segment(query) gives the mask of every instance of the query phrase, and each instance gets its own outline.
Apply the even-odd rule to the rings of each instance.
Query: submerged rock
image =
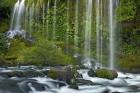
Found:
[[[92,81],[83,79],[77,79],[77,84],[80,85],[94,85],[94,83]]]
[[[119,87],[125,87],[129,84],[123,79],[117,78],[115,79],[111,82],[110,82],[112,86]]]
[[[17,84],[19,81],[7,79],[0,81],[0,93],[25,93],[21,91]]]

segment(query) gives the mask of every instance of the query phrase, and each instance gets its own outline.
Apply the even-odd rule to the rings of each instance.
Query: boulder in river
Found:
[[[107,69],[98,69],[94,70],[89,70],[88,75],[91,77],[97,77],[101,78],[110,79],[112,80],[118,77],[118,73],[116,71]]]
[[[64,81],[68,83],[71,83],[71,80],[75,77],[77,73],[75,69],[73,69],[73,67],[68,66],[66,67],[59,67],[51,68],[48,72],[47,76],[51,78],[56,79],[62,81]]]
[[[97,77],[102,78],[111,79],[112,80],[118,77],[118,73],[114,70],[104,69],[98,69],[94,71],[96,72],[95,73]]]

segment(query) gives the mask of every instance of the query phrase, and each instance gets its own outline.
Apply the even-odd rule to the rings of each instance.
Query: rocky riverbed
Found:
[[[73,75],[71,70],[69,69],[66,70],[65,66],[63,69],[59,67],[56,68],[52,67],[45,67],[39,68],[35,66],[21,66],[19,67],[14,67],[0,68],[0,93],[140,93],[140,74],[136,74],[117,72],[118,73],[118,77],[113,79],[100,78],[95,76],[89,76],[89,70],[87,69],[81,69],[77,71],[79,75],[75,76],[74,74],[75,79],[72,78]],[[55,71],[59,70],[57,74],[58,76],[55,76],[55,77],[56,79],[53,79],[48,76],[48,74],[51,69],[55,70]],[[60,76],[57,78],[56,77]],[[75,83],[70,83],[73,82]]]

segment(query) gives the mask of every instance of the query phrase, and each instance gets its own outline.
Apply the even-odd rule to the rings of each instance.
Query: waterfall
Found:
[[[102,66],[103,60],[103,0],[101,0],[100,4],[101,3],[100,7],[101,5],[100,17],[101,17],[100,20],[101,25],[100,26],[100,66]]]
[[[25,33],[23,29],[22,28],[22,20],[23,22],[22,18],[23,20],[22,16],[24,12],[25,4],[24,6],[25,0],[18,0],[15,4],[12,16],[11,20],[10,29],[7,34],[9,38],[13,38],[14,36],[18,34],[19,35],[20,35],[24,33]]]
[[[25,0],[22,0],[20,4],[19,5],[17,13],[16,22],[16,24],[14,30],[20,31],[21,27],[21,18],[24,11],[25,4],[24,6],[24,4]]]
[[[28,30],[29,34],[30,39],[31,38],[33,30],[32,25],[34,14],[34,2],[29,9],[29,32]]]
[[[92,5],[93,1],[94,0],[87,0],[86,9],[86,18],[85,22],[86,20],[85,29],[85,33],[83,34],[85,34],[84,49],[84,65],[87,67],[91,68],[92,67],[91,60],[91,38],[92,24],[92,10],[93,6],[92,8],[93,4]]]
[[[100,0],[96,0],[96,58],[99,63],[100,59],[99,61],[100,58]]]
[[[13,12],[10,25],[10,30],[8,31],[12,31],[13,29],[14,23],[14,19],[19,6],[20,2],[19,0],[15,3],[15,5],[13,11]]]
[[[46,38],[48,41],[49,32],[48,34],[49,30],[49,11],[50,5],[50,1],[48,0],[47,7],[47,19],[46,26],[47,24],[46,31]]]
[[[92,59],[94,55],[98,63],[102,64],[104,60],[103,59],[105,55],[107,49],[106,48],[107,44],[109,47],[109,67],[114,70],[115,56],[115,49],[116,45],[115,36],[116,25],[115,14],[115,8],[116,8],[118,4],[118,0],[95,0],[96,2],[96,7],[93,6],[93,4],[94,0],[85,0],[81,1],[79,0],[75,0],[72,4],[70,0],[65,1],[65,4],[61,6],[61,5],[60,1],[56,0],[52,1],[50,0],[44,1],[46,0],[39,1],[35,1],[27,2],[26,7],[25,5],[25,1],[27,0],[17,0],[17,2],[15,3],[11,19],[10,30],[9,28],[8,35],[11,39],[12,38],[16,35],[21,35],[25,37],[25,33],[26,34],[24,30],[26,30],[30,36],[31,38],[33,34],[33,30],[34,30],[40,34],[41,31],[41,36],[45,37],[46,40],[53,40],[54,42],[58,40],[60,36],[56,36],[61,33],[57,34],[57,29],[61,26],[60,22],[58,26],[57,21],[59,22],[57,14],[59,15],[60,14],[58,10],[62,8],[63,7],[67,8],[65,12],[64,13],[66,12],[65,17],[66,18],[61,21],[65,21],[64,26],[65,31],[64,32],[62,31],[62,34],[64,34],[65,39],[63,40],[65,44],[67,53],[72,50],[74,44],[74,53],[74,57],[78,57],[80,55],[78,49],[78,48],[83,47],[83,52],[82,50],[83,56],[83,64],[87,67],[91,68],[92,66],[92,62],[90,61],[96,61]],[[103,38],[105,39],[107,38],[104,38],[108,36],[108,32],[106,30],[108,27],[109,35],[109,40],[105,40],[110,42],[109,43],[103,42]],[[81,16],[80,12],[81,12],[85,19],[84,20],[80,20]],[[108,8],[108,12],[106,14],[105,12],[106,8],[105,10],[103,7],[104,6]],[[94,16],[93,14],[94,9],[95,7],[96,12]],[[75,11],[73,15],[70,15],[71,11]],[[110,26],[102,27],[106,25],[102,23],[105,23]],[[72,17],[74,17],[74,22],[72,22]],[[52,27],[52,30],[50,31],[49,27]],[[82,41],[83,45],[79,43]],[[74,3],[73,7],[70,6]],[[83,7],[82,11],[80,8]],[[83,29],[80,28],[85,28],[83,32]],[[71,10],[75,8],[75,10]],[[96,17],[95,19],[94,21],[94,17]],[[104,33],[106,34],[104,37]],[[108,16],[108,18],[105,17]],[[83,2],[85,3],[80,3]],[[60,5],[61,7],[58,6]],[[95,22],[96,24],[93,23]],[[102,32],[105,31],[107,32]],[[104,47],[105,44],[105,49]]]
[[[75,31],[74,35],[75,33],[74,38],[75,52],[74,57],[77,57],[78,55],[77,49],[78,47],[78,39],[79,25],[78,21],[79,9],[79,0],[76,0],[75,14]]]
[[[110,49],[109,54],[109,60],[110,64],[109,64],[111,69],[114,69],[114,55],[115,57],[114,52],[114,24],[113,20],[114,22],[113,17],[113,1],[111,0],[109,0],[109,35],[110,33],[109,39],[109,43],[110,41],[109,46]]]
[[[66,53],[68,53],[69,43],[69,36],[70,26],[69,21],[70,23],[69,16],[69,12],[70,8],[69,3],[70,5],[70,0],[67,0],[67,9],[66,20],[67,22],[66,27],[67,25],[66,30],[66,42],[65,40],[66,44]]]
[[[115,12],[115,8],[116,8],[118,4],[118,0],[109,0],[109,50],[110,48],[109,53],[109,65],[110,69],[114,69],[115,68],[114,63],[115,65],[115,58],[116,60],[115,51],[116,43],[115,36],[116,38],[115,33],[116,27]]]
[[[103,41],[102,43],[103,37],[103,31],[102,33],[103,27],[103,16],[102,9],[103,11],[102,4],[102,0],[96,0],[96,59],[98,63],[99,65],[100,63],[100,67],[102,65],[103,57],[102,58],[103,54]]]
[[[52,38],[55,42],[56,38],[56,15],[57,9],[56,11],[57,5],[57,0],[55,0],[54,3],[53,18],[53,34]]]
[[[46,40],[46,36],[45,31],[46,31],[45,26],[46,22],[45,24],[45,4],[43,4],[42,13],[42,22],[43,26],[42,24],[43,31],[42,35]]]

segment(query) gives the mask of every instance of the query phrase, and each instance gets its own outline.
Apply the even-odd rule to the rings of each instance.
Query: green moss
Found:
[[[49,69],[47,76],[53,78],[54,79],[58,79],[58,73],[56,71],[50,70]]]
[[[117,78],[118,75],[116,71],[114,71],[106,69],[97,69],[95,72],[97,77],[109,79],[112,79]]]

